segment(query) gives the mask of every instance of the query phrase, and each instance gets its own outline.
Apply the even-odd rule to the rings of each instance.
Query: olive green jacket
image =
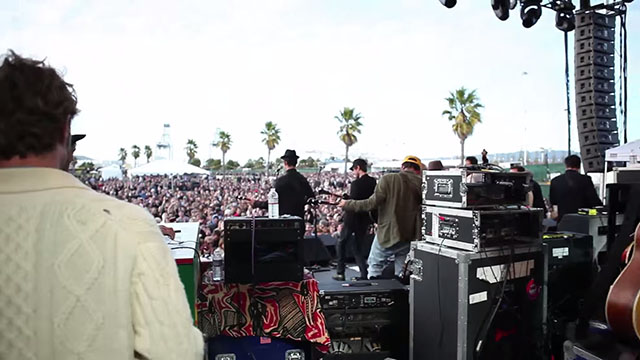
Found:
[[[420,240],[421,228],[421,204],[422,200],[421,189],[421,176],[409,171],[401,171],[403,172],[384,175],[378,183],[372,196],[364,200],[347,200],[344,209],[350,211],[368,211],[378,209],[378,227],[377,236],[379,244],[384,248],[388,248],[402,241]]]

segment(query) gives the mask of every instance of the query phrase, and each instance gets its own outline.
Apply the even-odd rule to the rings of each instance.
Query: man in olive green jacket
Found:
[[[340,204],[345,210],[358,212],[378,209],[378,229],[369,254],[368,263],[368,272],[370,280],[381,276],[383,270],[390,261],[390,257],[394,255],[395,263],[395,275],[400,277],[405,260],[410,248],[411,241],[419,239],[421,231],[421,175],[422,164],[419,158],[412,156],[408,156],[402,161],[401,172],[384,175],[378,183],[372,196],[364,200],[342,200]]]

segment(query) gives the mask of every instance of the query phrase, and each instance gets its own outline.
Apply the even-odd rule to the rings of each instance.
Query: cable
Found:
[[[442,318],[441,298],[440,281],[440,256],[443,245],[445,238],[442,238],[436,256],[436,282],[437,282],[436,286],[438,294],[438,311],[440,323],[440,330],[438,344],[438,348],[442,348],[443,337],[444,333],[444,322]]]
[[[568,32],[564,32],[564,41],[565,63],[565,73],[566,93],[567,115],[567,121],[568,151],[567,156],[571,155],[571,117],[570,94],[570,82],[569,63],[568,40]]]
[[[201,256],[199,251],[195,248],[190,247],[186,246],[177,246],[175,247],[170,247],[170,250],[181,249],[189,249],[194,251],[196,259],[197,259],[197,269],[199,270],[201,267],[200,256]],[[197,282],[198,286],[199,286],[201,278],[200,274],[198,272],[197,277]]]
[[[508,265],[502,270],[502,284],[498,301],[492,310],[488,313],[483,322],[479,332],[476,335],[473,352],[473,359],[478,359],[482,352],[484,344],[490,328],[504,298],[504,294],[506,286],[507,280],[513,266],[513,262],[514,248],[512,243]]]
[[[623,44],[623,49],[622,72],[622,76],[624,84],[623,89],[623,119],[624,139],[624,143],[627,143],[628,139],[627,137],[628,133],[627,124],[627,73],[627,41],[626,18],[626,5],[623,3],[621,6],[621,36]]]

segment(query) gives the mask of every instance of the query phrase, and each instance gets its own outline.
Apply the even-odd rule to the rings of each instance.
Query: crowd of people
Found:
[[[263,173],[220,176],[191,176],[187,175],[177,176],[136,176],[129,178],[104,180],[96,175],[78,175],[84,183],[99,192],[143,207],[160,223],[185,222],[196,222],[200,223],[201,249],[205,254],[214,250],[220,238],[224,218],[235,216],[266,216],[266,210],[252,207],[248,199],[265,200],[269,191],[272,187],[275,177]],[[318,235],[329,235],[338,237],[341,230],[343,211],[338,207],[324,202],[320,204],[307,205],[305,213],[306,221],[306,236],[312,236],[315,232],[313,219],[317,216],[315,223]],[[335,194],[341,194],[347,191],[352,178],[345,179],[344,175],[336,173],[314,172],[305,175],[315,193],[322,189]],[[326,202],[335,200],[327,197]]]

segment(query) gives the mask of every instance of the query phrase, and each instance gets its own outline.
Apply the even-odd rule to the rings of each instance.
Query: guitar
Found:
[[[640,224],[638,224],[635,231],[633,243],[634,249],[631,259],[610,288],[606,303],[606,316],[608,324],[618,336],[629,339],[640,339],[640,250]]]
[[[332,196],[346,200],[350,199],[349,195],[345,193],[341,195],[339,195],[323,189],[319,189],[318,192],[319,195],[328,195]]]
[[[321,189],[317,191],[319,195],[328,195],[332,196],[346,200],[350,200],[350,196],[349,195],[345,193],[341,195],[333,193],[329,191],[322,189]],[[370,220],[373,222],[371,223],[377,223],[378,213],[376,209],[375,209],[368,212]]]

